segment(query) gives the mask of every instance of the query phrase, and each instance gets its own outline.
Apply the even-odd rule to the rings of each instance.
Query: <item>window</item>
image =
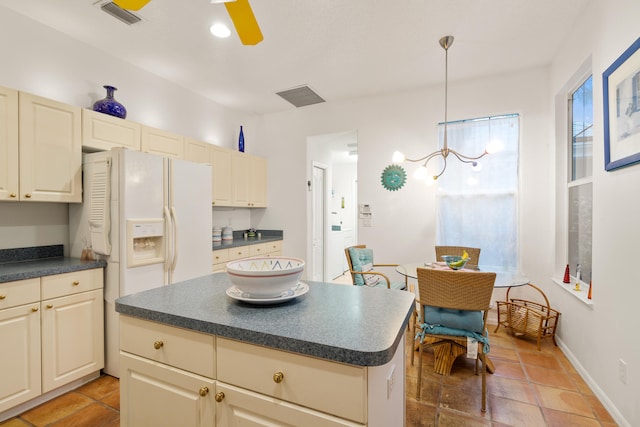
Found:
[[[470,156],[482,153],[489,142],[495,140],[501,141],[504,147],[502,151],[483,157],[480,161],[482,168],[479,172],[473,171],[469,165],[452,158],[448,159],[446,172],[438,179],[437,208],[437,226],[436,241],[438,245],[468,246],[481,248],[481,264],[514,271],[518,269],[517,202],[518,177],[519,115],[508,115],[453,122],[448,123],[448,143],[451,148]],[[442,145],[444,124],[439,126],[440,141]]]
[[[592,182],[593,116],[592,76],[588,76],[569,96],[569,127],[571,131],[569,141],[569,155],[570,159],[567,190],[568,194],[568,259],[571,275],[575,277],[579,264],[581,275],[581,280],[586,283],[590,282],[592,271],[592,202],[593,186]]]

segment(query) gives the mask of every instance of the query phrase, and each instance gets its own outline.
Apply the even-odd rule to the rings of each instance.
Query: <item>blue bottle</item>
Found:
[[[240,152],[244,152],[245,150],[244,143],[244,139],[243,128],[244,127],[240,126],[239,140],[238,145],[239,143],[239,150]]]

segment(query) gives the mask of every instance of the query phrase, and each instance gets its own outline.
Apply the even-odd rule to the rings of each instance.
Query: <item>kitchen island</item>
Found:
[[[310,292],[278,305],[253,305],[230,298],[225,292],[231,285],[226,274],[218,273],[121,298],[116,301],[116,309],[121,315],[121,426],[136,425],[142,421],[158,425],[231,425],[238,419],[249,420],[257,425],[272,423],[293,425],[404,426],[405,399],[404,388],[405,354],[404,335],[414,302],[413,294],[407,292],[307,281]]]

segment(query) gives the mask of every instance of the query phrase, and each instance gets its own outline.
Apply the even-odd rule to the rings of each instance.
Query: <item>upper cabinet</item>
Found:
[[[184,137],[180,135],[157,129],[146,126],[142,126],[141,139],[141,151],[160,155],[173,158],[184,158]]]
[[[19,154],[18,123],[18,92],[11,89],[0,87],[0,200],[18,200],[19,192]]]
[[[236,207],[267,207],[266,190],[267,186],[266,181],[267,168],[266,159],[233,150],[211,145],[211,163],[213,167],[213,206]]]
[[[226,149],[215,145],[211,145],[212,183],[212,204],[215,206],[233,206],[232,201],[232,196],[231,157],[232,150]]]
[[[0,158],[0,200],[9,201],[35,201],[77,203],[81,203],[81,109],[76,107],[26,93],[0,88],[0,121],[2,125],[0,132],[0,150],[3,154]]]
[[[137,123],[121,119],[116,117],[86,109],[82,109],[82,143],[83,147],[93,150],[109,150],[115,147],[125,147],[132,150],[141,151],[141,125]]]

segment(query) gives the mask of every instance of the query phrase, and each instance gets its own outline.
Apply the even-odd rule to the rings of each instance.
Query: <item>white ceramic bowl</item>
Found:
[[[305,262],[301,259],[289,257],[258,257],[229,262],[226,267],[227,274],[232,283],[240,290],[248,294],[253,298],[274,298],[279,296],[284,292],[296,286],[304,270]]]

